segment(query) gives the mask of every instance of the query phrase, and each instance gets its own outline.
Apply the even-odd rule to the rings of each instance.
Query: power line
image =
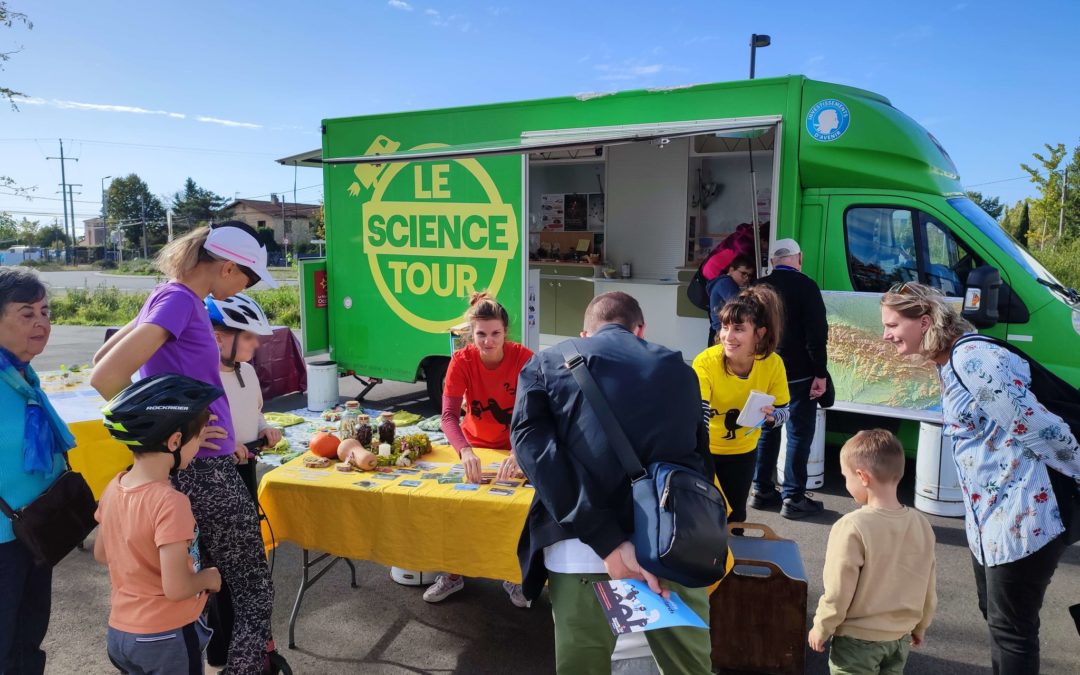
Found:
[[[151,149],[158,149],[191,152],[202,152],[216,154],[230,154],[264,156],[274,156],[276,153],[204,148],[187,146],[161,145],[99,140],[73,138],[68,141],[97,145],[105,145]],[[26,138],[0,138],[1,143],[37,142],[50,139]]]
[[[965,187],[969,188],[1001,183],[1008,182],[1025,179],[1029,178],[1029,176],[1020,176],[1012,178],[1000,179],[981,183],[965,185]]]

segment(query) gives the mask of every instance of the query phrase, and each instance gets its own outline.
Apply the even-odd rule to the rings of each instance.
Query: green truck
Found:
[[[285,164],[322,167],[325,189],[326,259],[307,264],[302,275],[304,344],[307,354],[326,353],[343,371],[368,378],[426,382],[436,402],[453,344],[452,329],[461,322],[471,291],[488,289],[511,311],[510,337],[537,349],[578,333],[585,304],[597,293],[624,289],[643,303],[649,339],[682,351],[688,362],[706,345],[707,317],[686,300],[685,286],[710,248],[742,224],[760,232],[759,255],[775,238],[794,237],[804,250],[804,270],[825,290],[830,322],[830,362],[840,411],[927,422],[940,418],[936,376],[924,366],[900,361],[880,339],[878,297],[895,283],[916,280],[935,285],[957,300],[986,332],[1017,344],[1071,382],[1080,386],[1080,297],[1058,281],[966,196],[951,158],[934,137],[880,94],[792,75],[787,77],[324,120],[321,149],[281,160]]]

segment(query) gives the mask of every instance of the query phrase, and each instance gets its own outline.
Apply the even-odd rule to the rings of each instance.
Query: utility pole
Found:
[[[102,223],[104,239],[102,243],[103,247],[103,259],[108,261],[109,235],[108,222],[107,199],[104,182],[113,177],[107,176],[100,179],[101,186],[102,206]]]
[[[71,239],[70,237],[72,256],[72,262],[77,265],[77,254],[75,244],[76,244],[75,233],[75,221],[76,221],[74,205],[73,204],[73,187],[82,187],[82,184],[68,184],[68,196],[71,206]]]
[[[59,160],[61,164],[62,189],[61,192],[62,201],[64,205],[64,214],[65,232],[67,231],[68,221],[68,215],[67,200],[63,200],[66,190],[66,174],[65,169],[66,165],[66,161],[78,161],[78,159],[69,157],[65,158],[62,139],[58,139],[60,147],[60,157],[47,157],[47,160]],[[65,246],[66,260],[70,262],[70,250]],[[72,215],[74,218],[74,213],[72,209]]]
[[[142,220],[142,238],[144,259],[148,259],[147,237],[146,220],[146,208],[145,199],[140,195],[141,214]]]
[[[1061,196],[1061,203],[1059,215],[1059,224],[1058,239],[1059,241],[1063,238],[1064,220],[1064,214],[1067,190],[1068,166],[1063,171],[1062,189]]]

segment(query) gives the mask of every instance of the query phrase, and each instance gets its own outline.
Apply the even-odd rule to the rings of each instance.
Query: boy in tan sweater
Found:
[[[902,674],[911,646],[920,647],[936,607],[934,533],[924,516],[898,502],[896,488],[904,472],[905,460],[902,445],[891,432],[878,429],[859,432],[842,447],[840,459],[847,490],[862,507],[836,521],[830,533],[823,574],[824,589],[808,640],[810,647],[821,653],[832,636],[829,664],[833,675],[863,673]]]

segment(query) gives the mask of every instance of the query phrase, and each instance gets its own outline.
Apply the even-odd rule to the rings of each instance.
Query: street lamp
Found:
[[[750,73],[749,78],[754,80],[755,74],[756,49],[766,47],[771,44],[771,39],[769,35],[752,34],[750,44],[751,49],[750,56]]]
[[[103,250],[104,257],[107,258],[108,243],[109,243],[107,219],[107,202],[104,184],[105,181],[112,178],[111,176],[101,177],[102,212],[102,222],[104,235]]]

